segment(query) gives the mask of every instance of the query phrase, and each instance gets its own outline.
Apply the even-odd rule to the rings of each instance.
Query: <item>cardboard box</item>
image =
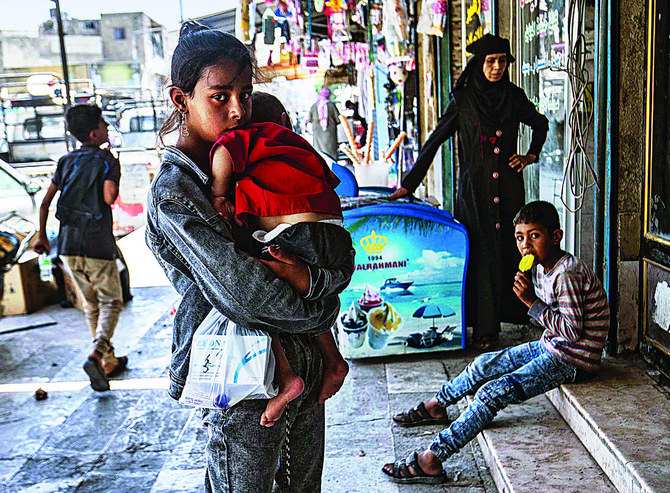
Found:
[[[2,302],[3,315],[18,315],[31,313],[48,304],[56,303],[58,299],[58,290],[54,280],[47,282],[41,280],[37,261],[38,255],[31,251],[27,251],[19,260],[4,276],[4,291]]]

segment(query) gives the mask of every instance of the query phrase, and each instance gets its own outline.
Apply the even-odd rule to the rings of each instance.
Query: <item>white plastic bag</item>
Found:
[[[226,409],[245,399],[266,399],[276,396],[277,392],[273,385],[275,361],[271,348],[271,338],[266,332],[241,328],[213,308],[197,329],[193,338],[188,376],[179,402],[183,404],[214,409]]]

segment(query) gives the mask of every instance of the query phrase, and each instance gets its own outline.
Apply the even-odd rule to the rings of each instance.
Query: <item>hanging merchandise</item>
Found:
[[[365,16],[365,9],[363,0],[359,0],[356,4],[350,7],[351,17],[350,16],[351,21],[365,28],[366,27]]]
[[[274,11],[275,25],[276,28],[280,28],[281,34],[287,42],[291,39],[291,35],[289,25],[289,16],[291,16],[291,12],[288,3],[284,0],[278,0],[277,5],[277,9]]]
[[[345,43],[340,42],[336,42],[331,45],[332,46],[331,55],[331,61],[333,66],[337,67],[343,65],[345,62]]]
[[[347,5],[341,0],[326,0],[324,14],[326,15],[328,24],[328,36],[333,41],[345,41],[350,39],[347,27],[347,17],[346,13]]]
[[[314,7],[316,12],[320,13],[324,11],[325,4],[325,0],[314,0]]]
[[[239,19],[239,29],[241,40],[245,43],[249,44],[251,40],[250,29],[250,5],[253,3],[248,0],[241,0],[241,3]]]
[[[325,39],[318,42],[319,49],[318,54],[318,66],[320,70],[324,71],[329,69],[331,65],[331,53],[332,49],[330,40]]]
[[[300,60],[300,64],[302,68],[307,70],[311,72],[318,70],[319,66],[319,47],[317,43],[315,37],[310,40],[303,40],[303,45]]]
[[[327,15],[328,23],[328,33],[331,40],[336,41],[342,41],[350,39],[348,32],[347,25],[346,10],[340,10],[338,11],[334,11],[329,15]]]
[[[399,85],[403,84],[407,78],[407,71],[405,67],[404,63],[400,62],[390,64],[388,68],[389,72],[389,76],[391,80],[394,84]]]
[[[400,99],[396,91],[397,87],[395,83],[388,77],[387,81],[383,86],[387,93],[385,98],[385,102],[387,113],[387,125],[390,133],[399,134],[398,123],[398,119],[396,114],[399,107]]]
[[[326,0],[325,3],[325,12],[324,10],[325,15],[329,15],[334,12],[346,9],[346,4],[344,4],[342,0]]]
[[[443,37],[444,33],[444,28],[446,24],[447,14],[447,4],[446,0],[424,0],[422,6],[421,13],[417,25],[417,32],[429,35],[433,35]]]
[[[274,14],[271,8],[267,8],[264,12],[262,20],[264,44],[269,45],[273,45],[275,42],[275,30],[276,22]]]
[[[383,31],[386,41],[386,49],[391,57],[405,56],[407,53],[407,45],[409,41],[409,36],[407,28],[409,24],[405,0],[387,0],[383,5],[384,22]]]
[[[362,70],[366,69],[369,65],[369,45],[366,43],[352,43],[354,47],[354,54],[353,59],[355,66],[357,70]]]
[[[383,15],[382,4],[374,3],[369,4],[370,13],[370,17],[371,31],[372,35],[378,35],[382,34],[383,26]]]

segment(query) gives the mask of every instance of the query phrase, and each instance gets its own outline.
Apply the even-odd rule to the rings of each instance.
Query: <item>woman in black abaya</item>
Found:
[[[483,349],[489,349],[497,343],[501,322],[523,323],[528,321],[527,310],[514,294],[512,288],[520,256],[515,244],[512,219],[525,202],[525,194],[522,170],[528,165],[537,161],[548,131],[548,120],[537,111],[522,89],[510,82],[507,66],[515,60],[511,54],[509,40],[488,34],[467,47],[467,51],[474,54],[452,91],[448,107],[424,145],[411,172],[404,179],[392,198],[402,197],[414,191],[424,177],[441,144],[458,132],[459,179],[454,217],[463,223],[468,230],[470,253],[466,284],[466,324],[473,327],[473,343]],[[526,154],[517,154],[517,142],[520,122],[532,127],[532,141]]]

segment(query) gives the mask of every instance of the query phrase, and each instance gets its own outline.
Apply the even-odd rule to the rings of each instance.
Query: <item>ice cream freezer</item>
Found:
[[[356,253],[356,268],[349,286],[340,296],[342,309],[336,324],[336,333],[341,352],[347,358],[362,358],[386,355],[461,349],[465,341],[464,310],[465,275],[468,257],[468,241],[465,227],[454,219],[449,212],[422,204],[391,202],[344,209],[344,225],[351,235]]]

